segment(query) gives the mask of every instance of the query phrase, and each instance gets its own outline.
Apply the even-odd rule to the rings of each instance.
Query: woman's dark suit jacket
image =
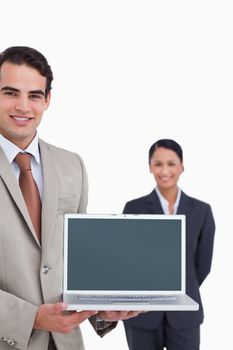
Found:
[[[188,196],[182,191],[180,201],[178,208],[177,213],[186,215],[186,293],[199,303],[199,311],[174,311],[166,312],[166,316],[169,323],[173,328],[182,329],[197,327],[203,322],[204,315],[199,289],[200,286],[210,271],[212,258],[215,227],[215,224],[210,205]],[[164,214],[155,189],[149,195],[127,202],[124,209],[124,213],[129,214]],[[125,321],[126,325],[142,328],[152,329],[158,327],[164,315],[164,312],[158,311],[143,314],[129,320]]]

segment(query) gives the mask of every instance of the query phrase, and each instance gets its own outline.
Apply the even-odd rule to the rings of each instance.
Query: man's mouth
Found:
[[[18,121],[23,121],[21,122],[26,121],[33,119],[30,117],[26,117],[16,116],[12,115],[11,117],[15,120]]]

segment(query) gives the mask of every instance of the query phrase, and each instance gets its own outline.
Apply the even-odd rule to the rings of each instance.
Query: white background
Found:
[[[183,146],[185,170],[179,184],[187,194],[208,202],[212,205],[217,227],[212,271],[201,289],[205,310],[205,322],[202,328],[201,350],[230,349],[232,342],[232,323],[226,317],[232,313],[232,208],[232,156],[233,144],[230,123],[232,116],[233,76],[233,51],[232,47],[233,25],[233,2],[223,0],[169,1],[128,0],[44,1],[14,0],[1,4],[1,34],[0,51],[12,45],[25,45],[35,47],[46,56],[54,71],[53,98],[49,109],[39,129],[40,136],[47,141],[79,153],[83,157],[88,171],[90,187],[88,213],[121,213],[126,201],[148,193],[154,188],[154,182],[148,170],[147,153],[151,144],[159,138],[173,138]],[[87,321],[82,327],[87,350],[127,349],[123,328],[121,322],[115,331],[100,340]]]

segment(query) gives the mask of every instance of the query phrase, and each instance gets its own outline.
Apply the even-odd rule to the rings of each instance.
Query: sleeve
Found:
[[[78,211],[78,213],[86,213],[86,211],[88,200],[88,178],[86,169],[83,161],[81,157],[79,157],[80,165],[81,163],[82,173],[82,184],[81,197],[79,206]]]
[[[215,228],[215,224],[211,208],[208,204],[205,217],[203,224],[203,226],[200,233],[197,250],[196,257],[196,266],[197,278],[200,286],[203,282],[207,276],[210,271],[211,267],[213,251],[214,242]]]
[[[4,291],[0,290],[0,344],[4,343],[12,347],[23,350],[27,349],[34,323],[34,322],[38,307],[15,296]]]

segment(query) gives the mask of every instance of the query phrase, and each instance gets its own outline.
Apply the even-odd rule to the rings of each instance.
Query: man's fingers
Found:
[[[66,314],[62,313],[67,309],[68,305],[65,303],[57,303],[55,304],[47,304],[41,305],[38,309],[35,320],[34,324],[34,328],[43,330],[59,332],[63,333],[67,333],[71,331],[80,324],[88,318],[97,313],[96,311],[90,311],[70,312]]]
[[[142,312],[135,311],[132,311],[128,312],[126,316],[129,317],[134,317],[140,314]]]
[[[54,304],[45,304],[40,307],[40,311],[41,313],[51,315],[60,314],[67,309],[68,305],[65,303],[58,303]]]
[[[69,317],[73,320],[74,324],[77,326],[90,317],[98,313],[96,312],[98,311],[77,311],[79,312],[74,312],[74,313],[68,316]]]
[[[115,321],[126,320],[132,317],[134,317],[140,314],[140,312],[134,311],[103,311],[99,313],[99,315],[103,320],[108,321]]]
[[[57,314],[59,314],[66,310],[68,306],[67,304],[62,302],[62,303],[51,304],[53,308],[51,309],[52,313]]]

